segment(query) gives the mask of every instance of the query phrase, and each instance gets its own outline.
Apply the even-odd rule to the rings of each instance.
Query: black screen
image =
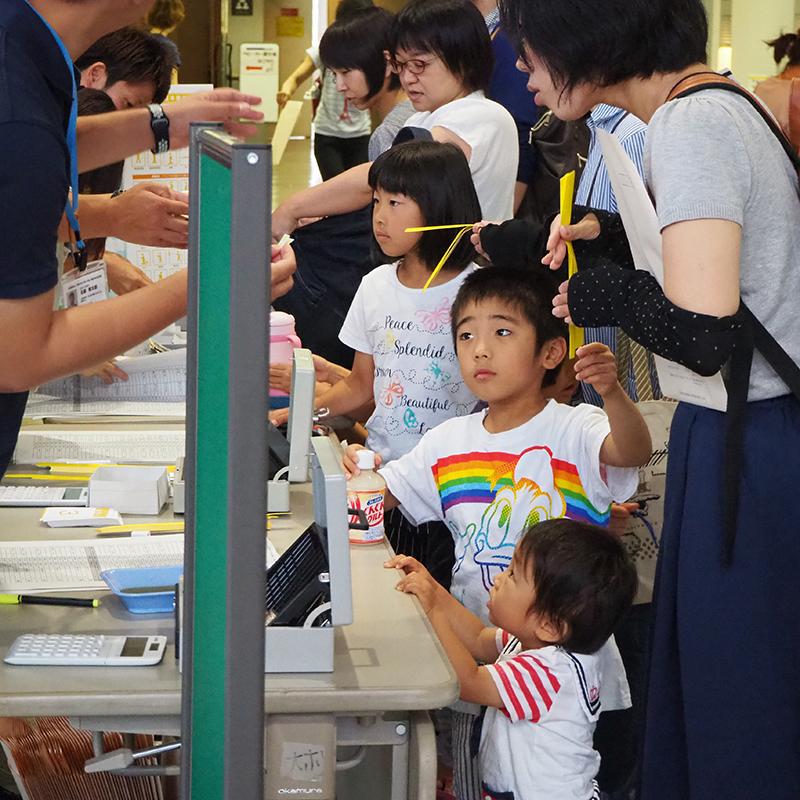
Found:
[[[125,658],[137,658],[144,655],[148,637],[127,637],[120,655]]]

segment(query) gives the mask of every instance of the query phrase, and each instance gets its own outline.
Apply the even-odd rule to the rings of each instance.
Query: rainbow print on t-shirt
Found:
[[[597,510],[588,499],[585,494],[576,466],[568,462],[553,458],[552,462],[554,479],[555,484],[561,492],[566,502],[567,510],[564,516],[574,519],[601,525],[606,525],[609,518],[609,508],[602,512]]]
[[[511,503],[516,506],[519,501],[534,502],[536,510],[540,512],[538,521],[553,517],[567,517],[604,525],[608,522],[609,509],[597,510],[587,497],[575,465],[554,457],[548,447],[534,447],[517,454],[494,452],[474,452],[450,456],[439,460],[432,469],[441,500],[443,514],[463,503],[491,506],[509,490],[512,494]],[[515,507],[513,515],[519,516]]]

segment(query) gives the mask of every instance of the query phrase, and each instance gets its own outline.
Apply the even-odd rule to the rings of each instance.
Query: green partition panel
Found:
[[[182,732],[184,746],[181,790],[184,800],[237,800],[263,796],[264,589],[265,585],[268,375],[271,179],[271,154],[269,145],[246,145],[209,126],[193,126],[190,162],[189,335],[187,398],[187,472]]]

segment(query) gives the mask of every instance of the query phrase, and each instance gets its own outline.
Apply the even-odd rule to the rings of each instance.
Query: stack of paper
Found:
[[[184,534],[149,537],[52,541],[32,541],[0,542],[0,593],[38,593],[50,591],[85,591],[108,588],[100,574],[103,570],[123,568],[178,566],[183,564]]]
[[[48,426],[36,426],[31,430],[23,429],[20,433],[12,461],[18,464],[34,464],[59,461],[104,463],[110,460],[122,463],[172,463],[185,454],[185,432],[180,430],[112,431],[47,431]]]
[[[102,414],[185,417],[186,377],[186,349],[119,360],[117,364],[128,376],[127,382],[116,378],[110,386],[96,377],[84,378],[76,375],[47,383],[30,395],[24,416],[35,418],[62,416],[86,416]]]

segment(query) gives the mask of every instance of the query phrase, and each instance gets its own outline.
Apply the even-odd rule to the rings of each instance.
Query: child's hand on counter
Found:
[[[384,562],[384,568],[400,570],[403,576],[396,586],[398,591],[415,595],[418,599],[426,615],[436,603],[436,594],[440,586],[433,578],[429,572],[417,559],[400,554]]]
[[[401,554],[397,554],[390,559],[384,562],[384,568],[401,570],[404,574],[408,574],[412,572],[418,572],[424,574],[430,575],[425,567],[415,558]]]

